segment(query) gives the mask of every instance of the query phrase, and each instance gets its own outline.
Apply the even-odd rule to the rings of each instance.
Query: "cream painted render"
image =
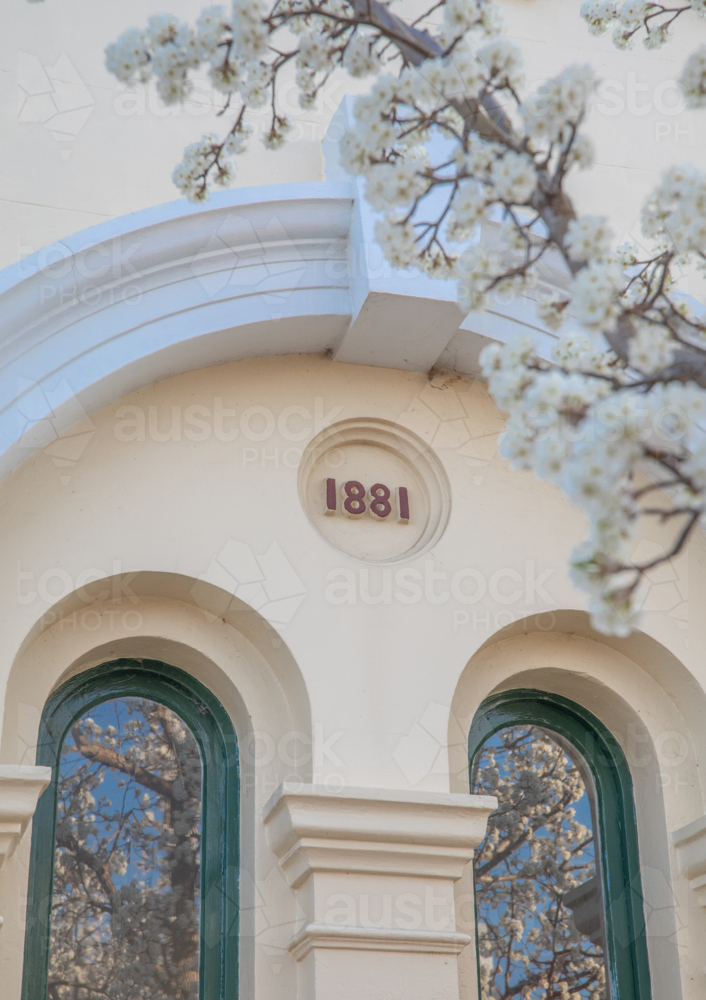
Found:
[[[300,780],[313,786],[301,809],[315,808],[314,830],[330,844],[336,809],[352,795],[374,826],[364,835],[384,859],[375,874],[351,871],[351,834],[324,873],[324,896],[353,890],[378,902],[404,884],[411,893],[429,884],[442,904],[479,836],[464,834],[451,868],[427,870],[437,842],[449,833],[443,803],[469,810],[466,734],[477,705],[491,692],[521,685],[555,691],[586,705],[608,725],[628,755],[635,786],[655,997],[699,997],[702,989],[701,941],[706,915],[680,868],[670,836],[705,814],[699,764],[704,758],[703,618],[697,613],[704,585],[701,537],[674,567],[675,581],[657,582],[643,631],[628,640],[607,641],[593,633],[564,569],[581,522],[557,492],[507,468],[494,451],[501,422],[480,382],[462,377],[447,385],[424,374],[335,362],[319,353],[235,361],[167,378],[115,401],[90,415],[90,437],[73,464],[55,464],[50,443],[9,474],[2,483],[3,764],[31,765],[41,707],[56,684],[78,670],[120,655],[156,657],[191,671],[214,691],[233,717],[243,752],[243,907],[243,996],[343,997],[330,983],[347,980],[372,997],[388,981],[393,996],[429,998],[431,981],[446,983],[438,996],[472,998],[476,983],[468,904],[442,928],[403,942],[382,931],[337,948],[317,929],[326,916],[281,859],[288,851],[286,835],[271,836],[274,803],[288,783],[301,798]],[[446,531],[430,551],[398,564],[380,567],[345,556],[323,539],[302,510],[298,491],[298,456],[322,425],[362,417],[406,427],[430,441],[448,476],[453,503]],[[244,543],[257,558],[277,548],[298,579],[288,592],[300,600],[285,623],[274,602],[256,611],[237,597],[238,581],[212,583],[214,559],[228,574],[228,546]],[[0,875],[4,996],[19,997],[29,839],[26,835]],[[420,858],[399,871],[397,838],[374,828],[394,802],[406,803],[405,831],[417,830]],[[423,592],[410,603],[399,574],[416,568]],[[689,586],[684,617],[674,617],[668,595]],[[487,593],[477,602],[468,569],[488,580]],[[302,820],[290,811],[293,836]]]
[[[156,657],[191,672],[217,695],[234,721],[242,751],[242,996],[256,1000],[471,1000],[477,996],[470,862],[490,805],[468,794],[467,734],[476,709],[491,692],[532,686],[573,698],[600,718],[623,746],[634,781],[654,999],[697,1000],[705,991],[706,804],[701,780],[706,753],[706,553],[702,534],[649,584],[642,627],[628,640],[610,640],[594,633],[565,568],[583,521],[558,492],[508,468],[496,453],[503,422],[476,376],[482,344],[528,327],[548,346],[529,299],[463,318],[448,284],[392,273],[379,262],[359,185],[336,167],[335,141],[349,113],[350,81],[336,79],[317,113],[296,113],[301,127],[280,154],[266,154],[255,142],[240,166],[239,186],[197,209],[173,198],[169,175],[185,144],[216,124],[199,106],[165,116],[152,96],[121,92],[101,67],[104,44],[163,5],[56,0],[42,5],[17,4],[3,40],[6,146],[0,294],[0,533],[0,861],[0,970],[3,1000],[20,998],[31,815],[47,776],[33,767],[38,723],[46,698],[66,677],[116,656]],[[591,117],[600,164],[576,183],[581,210],[611,214],[626,234],[635,230],[641,202],[666,164],[704,155],[701,118],[675,109],[674,78],[692,40],[627,61],[604,39],[591,38],[566,0],[505,0],[502,10],[527,55],[530,80],[575,61],[591,61],[611,84]],[[446,527],[430,548],[388,566],[356,559],[325,541],[301,503],[300,460],[316,436],[342,421],[375,421],[425,442],[442,468],[451,502]],[[332,934],[325,901],[337,892],[369,900],[369,917],[402,890],[435,901],[413,934],[359,917],[347,934]],[[71,140],[57,136],[28,99],[41,83],[52,100],[73,72],[79,81],[84,120]],[[239,578],[235,554],[245,552],[261,567],[263,586],[256,601]],[[200,5],[184,0],[167,6],[192,18]],[[659,547],[658,533],[639,543]]]

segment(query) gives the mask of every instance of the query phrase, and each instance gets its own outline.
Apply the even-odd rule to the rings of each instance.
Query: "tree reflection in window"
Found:
[[[603,894],[594,834],[596,810],[592,781],[579,756],[556,736],[536,726],[519,725],[503,728],[485,742],[474,757],[472,773],[473,793],[498,796],[499,809],[490,817],[486,839],[475,854],[475,876],[481,997],[486,1000],[609,1000],[604,954],[605,940]]]
[[[201,842],[202,760],[193,734],[175,713],[158,702],[136,697],[123,697],[96,706],[72,726],[63,747],[60,769],[51,928],[48,1000],[197,1000],[199,989],[199,937]]]

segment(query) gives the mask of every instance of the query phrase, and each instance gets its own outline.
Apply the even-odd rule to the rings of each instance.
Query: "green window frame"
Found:
[[[208,689],[184,671],[160,661],[144,659],[120,659],[104,663],[69,679],[48,698],[40,724],[36,764],[52,766],[52,781],[39,800],[33,821],[24,960],[22,1000],[46,1000],[48,976],[59,768],[62,747],[68,731],[83,714],[103,702],[122,697],[143,697],[159,702],[176,713],[191,730],[199,746],[203,761],[200,962],[200,1000],[236,1000],[238,989],[239,768],[237,739],[230,719],[220,702]]]
[[[584,708],[560,696],[532,689],[517,689],[491,696],[482,703],[475,716],[469,734],[469,758],[471,781],[474,758],[485,742],[500,730],[513,725],[533,725],[555,733],[576,748],[590,769],[596,789],[599,848],[605,905],[607,975],[610,983],[611,1000],[650,1000],[651,989],[639,859],[636,817],[631,774],[624,754],[616,739],[600,721]]]

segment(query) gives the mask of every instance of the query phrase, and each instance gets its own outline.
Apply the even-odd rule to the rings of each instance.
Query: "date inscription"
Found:
[[[357,519],[367,515],[376,520],[383,521],[390,518],[402,524],[408,524],[410,519],[410,505],[407,487],[397,487],[392,490],[384,483],[376,483],[367,489],[360,481],[348,480],[339,486],[334,478],[327,478],[324,482],[324,514],[332,517],[339,513],[351,519]]]

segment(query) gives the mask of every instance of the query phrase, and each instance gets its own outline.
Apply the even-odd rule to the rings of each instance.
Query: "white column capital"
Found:
[[[677,853],[678,864],[681,874],[687,878],[690,888],[695,892],[701,906],[706,907],[706,815],[698,819],[672,833],[672,840]]]
[[[0,865],[13,853],[35,811],[38,799],[51,780],[51,768],[42,766],[10,765],[0,765]]]
[[[263,809],[269,845],[277,857],[290,885],[297,889],[312,872],[351,872],[457,880],[484,836],[488,817],[497,807],[496,798],[452,793],[415,792],[385,789],[353,788],[333,793],[323,786],[284,783]]]

